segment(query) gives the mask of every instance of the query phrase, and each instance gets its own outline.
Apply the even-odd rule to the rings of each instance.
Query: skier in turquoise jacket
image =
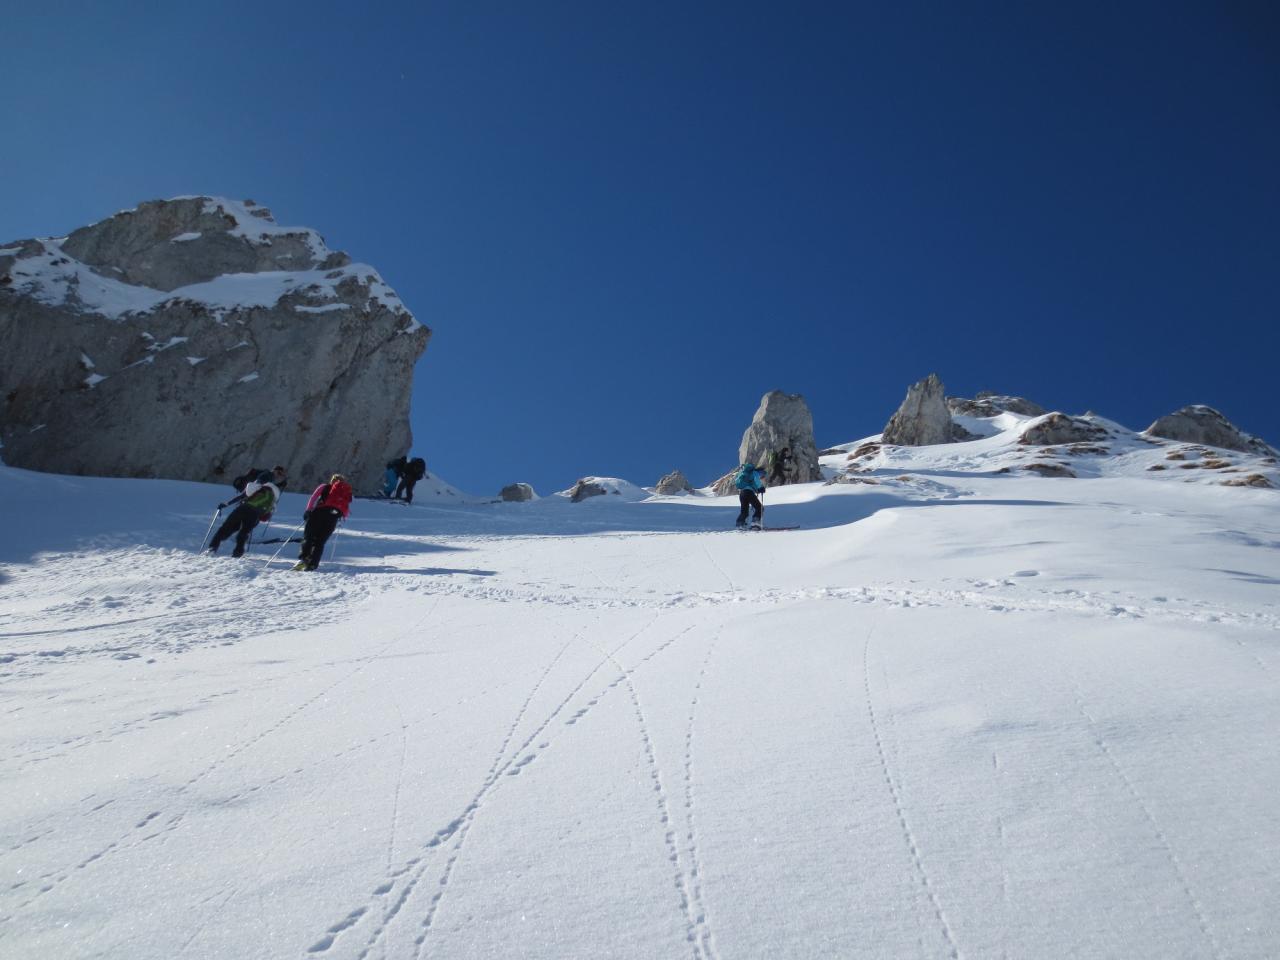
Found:
[[[735,486],[738,490],[741,508],[735,525],[740,529],[746,527],[749,509],[753,514],[751,524],[752,529],[759,529],[762,525],[763,505],[759,497],[766,490],[761,467],[745,462],[740,467],[734,479]]]

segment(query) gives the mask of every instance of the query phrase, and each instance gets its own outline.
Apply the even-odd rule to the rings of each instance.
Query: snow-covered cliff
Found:
[[[410,447],[408,412],[413,367],[430,337],[375,269],[329,249],[312,229],[280,226],[260,205],[207,196],[148,202],[58,239],[25,240],[0,246],[0,334],[7,347],[0,356],[0,434],[6,464],[70,474],[224,480],[251,466],[284,464],[301,483],[341,469],[365,489],[376,485],[384,461]]]

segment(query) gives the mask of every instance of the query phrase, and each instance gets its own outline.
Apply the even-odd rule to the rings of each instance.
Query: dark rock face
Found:
[[[1217,410],[1203,405],[1192,405],[1158,419],[1145,431],[1146,435],[1177,441],[1263,455],[1273,455],[1277,452],[1264,442],[1243,432]]]
[[[503,487],[500,493],[501,500],[505,502],[528,502],[532,500],[535,494],[532,486],[526,483],[515,483]]]
[[[378,488],[386,460],[412,445],[407,416],[414,364],[430,337],[373,269],[327,249],[315,231],[278,226],[262,206],[210,198],[150,202],[57,240],[28,240],[0,248],[0,434],[9,465],[59,473],[227,481],[250,466],[284,464],[300,486],[342,471],[359,491]]]
[[[1058,477],[1073,478],[1077,476],[1070,468],[1063,464],[1054,462],[1035,462],[1023,465],[1023,469],[1047,477]]]
[[[948,443],[967,438],[968,433],[954,424],[945,401],[945,387],[935,373],[910,386],[902,404],[890,419],[883,432],[882,443],[906,446],[924,446]]]
[[[694,489],[682,472],[678,470],[674,470],[662,477],[655,488],[655,492],[660,495],[676,495],[693,493]]]
[[[1086,417],[1072,417],[1058,412],[1054,412],[1029,423],[1018,440],[1020,444],[1045,446],[1063,444],[1084,443],[1107,439],[1109,434],[1106,428]]]

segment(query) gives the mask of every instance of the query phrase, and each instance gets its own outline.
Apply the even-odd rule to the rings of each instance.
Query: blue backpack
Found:
[[[744,463],[738,469],[734,477],[734,484],[737,490],[754,490],[756,487],[755,476],[759,469],[754,464]]]

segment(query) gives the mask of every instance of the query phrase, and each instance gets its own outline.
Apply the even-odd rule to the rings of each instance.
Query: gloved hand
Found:
[[[260,516],[260,522],[267,522],[271,520],[273,515],[272,513],[265,513]]]
[[[224,503],[219,503],[217,507],[218,510],[220,511],[226,508],[228,504]]]
[[[306,510],[303,514],[303,518],[304,522],[309,521],[312,511]]]

